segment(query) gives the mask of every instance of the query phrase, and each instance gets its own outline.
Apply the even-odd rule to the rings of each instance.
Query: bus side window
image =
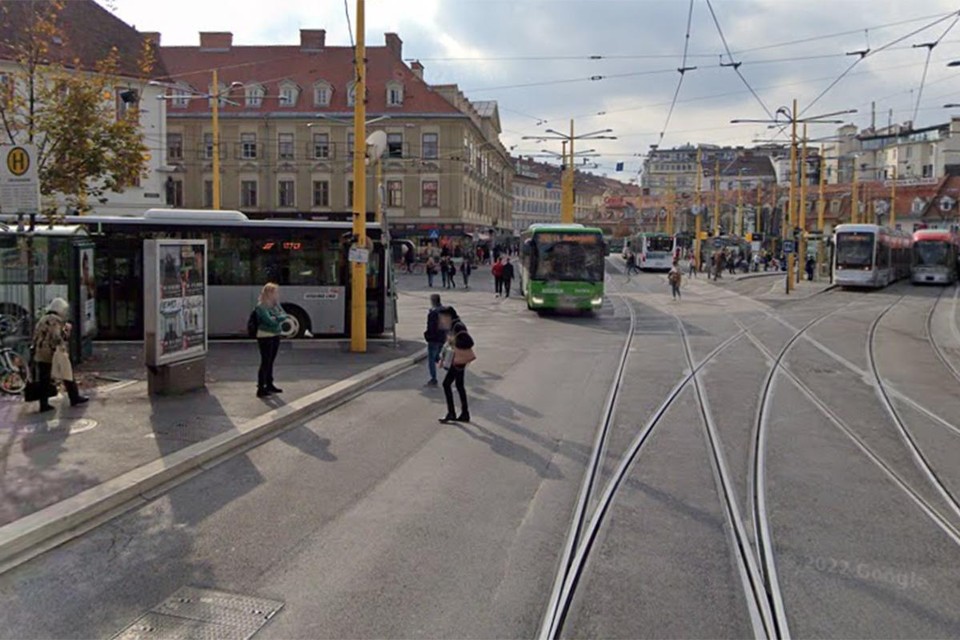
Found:
[[[211,250],[208,259],[208,277],[210,285],[245,285],[256,284],[251,281],[251,254],[252,244],[249,238],[240,237],[225,234],[221,236],[207,239]]]

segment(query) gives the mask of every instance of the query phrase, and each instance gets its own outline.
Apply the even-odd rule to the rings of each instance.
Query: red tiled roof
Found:
[[[120,74],[130,77],[140,77],[139,62],[141,56],[144,36],[92,0],[67,0],[55,21],[62,32],[62,44],[50,43],[50,61],[70,65],[77,59],[83,68],[91,70],[110,53],[115,46],[119,54]],[[15,55],[15,45],[24,39],[31,20],[31,11],[43,9],[47,2],[39,0],[35,3],[15,0],[1,0],[0,5],[2,16],[0,23],[0,59],[13,59]],[[162,62],[158,59],[151,74],[153,78],[164,77],[165,73]]]
[[[221,113],[279,112],[302,113],[345,113],[354,110],[347,103],[348,86],[354,79],[353,50],[349,47],[327,47],[319,51],[302,51],[299,45],[273,46],[231,46],[229,50],[212,51],[193,46],[161,47],[161,57],[173,81],[189,84],[193,90],[207,92],[211,86],[213,68],[218,70],[218,81],[226,87],[236,82],[261,85],[267,93],[260,108],[243,106],[243,90],[235,89],[231,97],[242,106],[227,105],[221,108]],[[413,73],[393,51],[385,47],[367,47],[367,112],[376,114],[387,113],[461,115],[458,110]],[[297,103],[292,107],[279,106],[279,84],[285,80],[294,82],[300,89]],[[319,107],[314,104],[313,87],[317,81],[326,81],[333,89],[329,107]],[[386,85],[391,79],[403,85],[403,105],[398,107],[386,105]],[[177,108],[171,104],[167,113],[209,113],[208,100],[198,98],[191,100],[187,108]]]

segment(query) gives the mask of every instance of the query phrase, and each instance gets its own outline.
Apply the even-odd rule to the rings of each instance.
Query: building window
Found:
[[[387,207],[403,207],[403,184],[402,180],[387,180]]]
[[[403,158],[403,137],[402,133],[387,133],[387,156],[390,158]]]
[[[349,158],[353,158],[354,148],[354,134],[351,132],[347,132],[347,154]]]
[[[174,88],[172,91],[172,96],[171,103],[176,108],[184,108],[188,107],[191,94],[187,89],[181,88]]]
[[[257,152],[256,133],[241,133],[241,159],[257,159]]]
[[[356,86],[355,83],[350,83],[347,88],[347,106],[354,106],[356,93],[355,90]]]
[[[263,99],[266,91],[259,85],[245,87],[245,106],[256,108],[262,106]]]
[[[830,209],[831,213],[836,214],[840,212],[841,201],[837,199],[830,200]]]
[[[297,101],[298,93],[297,87],[289,84],[281,85],[279,95],[279,105],[282,107],[291,107],[295,105]]]
[[[318,180],[313,182],[313,207],[330,207],[330,185],[328,180]]]
[[[246,208],[253,208],[258,206],[257,193],[258,195],[257,180],[243,180],[241,183],[241,207]]]
[[[213,158],[213,133],[203,133],[203,158],[208,160]]]
[[[203,180],[203,207],[208,208],[213,208],[213,180]]]
[[[313,133],[313,159],[327,159],[331,157],[330,151],[329,134],[323,133]]]
[[[346,194],[346,208],[353,208],[354,198],[354,181],[351,179],[347,181]]]
[[[183,208],[183,184],[182,180],[177,180],[170,178],[166,182],[167,196],[166,200],[167,204],[177,208]]]
[[[285,160],[291,160],[295,158],[294,145],[294,133],[278,133],[278,159]]]
[[[280,180],[278,183],[278,207],[295,207],[295,182],[292,180]]]
[[[421,189],[421,206],[425,208],[438,208],[438,181],[434,180],[426,180],[422,182]]]
[[[425,159],[437,159],[439,155],[439,134],[435,133],[424,133],[422,136],[422,157]]]
[[[329,106],[331,97],[331,87],[325,83],[320,83],[314,86],[314,102],[315,106],[325,107]]]
[[[402,106],[403,100],[403,90],[402,85],[396,84],[390,84],[387,88],[387,106]]]
[[[183,160],[183,138],[182,134],[176,133],[167,133],[167,150],[168,160],[175,161]]]

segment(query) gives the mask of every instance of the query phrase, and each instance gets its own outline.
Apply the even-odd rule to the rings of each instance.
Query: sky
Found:
[[[796,98],[802,117],[857,108],[857,113],[835,117],[862,127],[888,124],[912,121],[916,127],[944,123],[960,111],[942,108],[945,103],[960,102],[960,68],[947,68],[947,62],[960,59],[960,23],[955,23],[960,4],[954,0],[692,0],[470,0],[366,0],[367,45],[382,45],[384,32],[395,31],[404,40],[404,58],[422,60],[428,83],[457,83],[470,99],[499,101],[504,143],[516,154],[539,156],[543,150],[560,152],[559,141],[524,140],[553,128],[567,133],[574,117],[577,135],[610,128],[617,140],[578,141],[577,150],[595,149],[600,156],[586,159],[594,172],[625,180],[635,178],[652,144],[665,148],[690,143],[749,145],[778,135],[782,128],[758,124],[730,124],[732,119],[767,119]],[[354,25],[356,0],[230,0],[164,0],[99,0],[141,31],[161,31],[163,45],[197,45],[200,31],[232,31],[235,44],[296,44],[300,28],[326,28],[328,45],[350,45],[347,14]],[[837,124],[810,124],[810,138],[833,136]],[[615,172],[617,162],[624,162],[624,172]]]

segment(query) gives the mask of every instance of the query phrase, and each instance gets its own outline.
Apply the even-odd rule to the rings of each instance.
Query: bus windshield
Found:
[[[918,266],[946,266],[949,253],[949,244],[942,241],[919,241],[914,244],[914,264]]]
[[[851,268],[859,268],[872,266],[873,260],[874,234],[862,232],[846,232],[837,234],[836,245],[836,262],[838,267]]]
[[[600,236],[591,234],[552,233],[536,235],[536,248],[537,252],[536,267],[532,276],[535,280],[547,280],[601,282],[604,277],[604,247]]]
[[[666,236],[647,237],[647,250],[655,252],[669,252],[673,251],[673,238]]]

